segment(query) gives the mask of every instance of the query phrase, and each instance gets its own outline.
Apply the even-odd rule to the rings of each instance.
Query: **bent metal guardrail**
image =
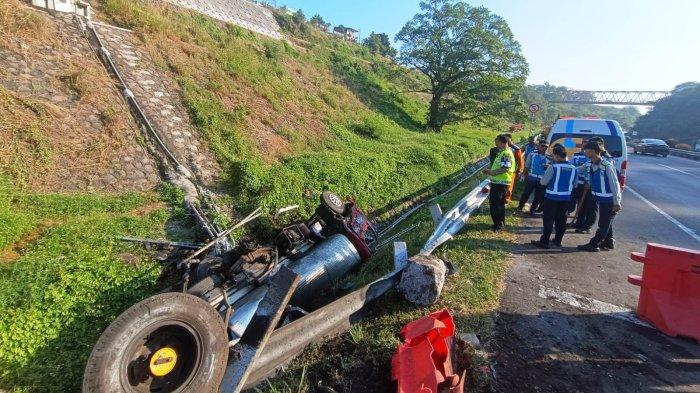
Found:
[[[454,206],[451,210],[441,216],[441,220],[437,222],[440,210],[438,205],[434,205],[431,211],[438,211],[438,216],[434,216],[437,226],[435,230],[425,243],[420,252],[422,254],[427,255],[431,253],[439,246],[447,241],[452,239],[464,226],[472,213],[481,206],[488,196],[490,182],[488,179],[483,181]]]
[[[670,150],[670,154],[676,156],[687,158],[695,160],[700,160],[700,152],[678,149],[671,148]]]

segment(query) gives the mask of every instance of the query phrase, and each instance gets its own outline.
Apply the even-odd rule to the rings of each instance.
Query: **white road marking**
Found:
[[[660,214],[670,221],[680,229],[689,235],[694,239],[700,243],[700,237],[693,229],[689,228],[665,212],[657,206],[645,198],[640,194],[631,188],[632,187],[627,186],[626,189],[628,190]]]
[[[662,164],[658,164],[658,165],[675,171],[688,175],[695,177],[695,175],[691,173],[681,170],[680,169],[669,166]]]
[[[582,310],[599,314],[604,314],[615,318],[647,327],[654,328],[646,322],[637,318],[632,310],[619,306],[603,302],[572,293],[551,288],[540,285],[538,296],[544,299],[551,299],[556,301]]]

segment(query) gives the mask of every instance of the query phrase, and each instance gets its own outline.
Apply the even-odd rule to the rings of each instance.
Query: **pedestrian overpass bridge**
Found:
[[[669,95],[670,91],[604,91],[582,90],[568,90],[564,92],[558,92],[558,94],[547,101],[551,103],[580,104],[596,104],[653,106],[659,100]]]

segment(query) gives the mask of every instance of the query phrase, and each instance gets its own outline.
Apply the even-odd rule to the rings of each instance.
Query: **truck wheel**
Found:
[[[346,210],[346,206],[342,199],[329,191],[323,191],[321,195],[321,203],[325,206],[332,212],[340,215],[344,215]]]
[[[217,392],[225,370],[228,354],[228,338],[225,324],[218,312],[203,300],[192,295],[181,293],[163,293],[144,300],[123,312],[103,333],[95,345],[86,365],[82,388],[83,392],[113,393],[124,392],[134,393],[149,392]]]

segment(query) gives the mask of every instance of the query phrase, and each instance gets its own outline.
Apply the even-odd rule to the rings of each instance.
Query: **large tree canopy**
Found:
[[[426,91],[432,95],[427,124],[429,128],[438,131],[446,124],[493,115],[506,115],[513,110],[528,73],[528,67],[519,45],[505,20],[483,7],[473,7],[465,3],[451,0],[427,0],[420,3],[421,12],[405,25],[395,39],[402,43],[400,61],[419,70],[428,77],[431,86]]]
[[[387,34],[383,33],[378,34],[373,32],[363,41],[363,45],[369,49],[371,53],[379,54],[387,57],[394,58],[397,53],[396,49],[392,47],[389,38]]]
[[[694,144],[700,137],[700,83],[688,82],[675,87],[670,95],[658,101],[652,110],[638,119],[634,127],[640,137],[649,137],[665,139],[673,138],[686,143]]]

